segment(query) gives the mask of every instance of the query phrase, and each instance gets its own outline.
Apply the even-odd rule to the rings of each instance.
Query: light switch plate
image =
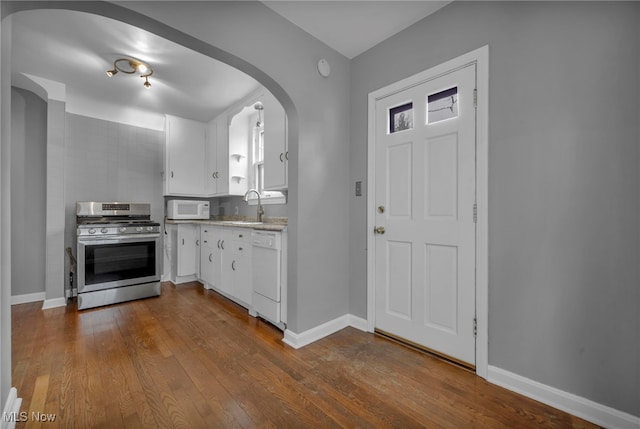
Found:
[[[356,181],[355,184],[355,195],[358,196],[362,196],[362,182],[360,181]]]

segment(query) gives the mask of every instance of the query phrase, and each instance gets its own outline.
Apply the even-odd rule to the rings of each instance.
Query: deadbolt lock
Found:
[[[384,234],[385,232],[385,228],[381,226],[377,227],[374,227],[374,233],[379,234]]]
[[[384,214],[385,208],[384,206],[379,206],[377,210],[378,210],[378,212],[382,214],[383,212]]]

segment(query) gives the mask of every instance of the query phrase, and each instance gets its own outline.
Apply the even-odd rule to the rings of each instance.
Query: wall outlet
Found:
[[[362,182],[360,181],[356,181],[355,184],[355,195],[358,196],[362,196]]]

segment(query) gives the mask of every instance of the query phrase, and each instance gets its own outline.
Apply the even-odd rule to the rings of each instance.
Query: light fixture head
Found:
[[[264,107],[262,103],[262,102],[259,101],[254,104],[254,109],[258,111],[258,119],[256,123],[256,128],[260,128],[263,124],[262,121],[261,112],[263,111]]]
[[[136,68],[139,73],[144,75],[144,74],[148,72],[149,69],[148,68],[144,63],[138,63],[136,66]]]
[[[145,62],[132,58],[119,58],[114,61],[113,65],[113,69],[106,71],[107,76],[111,77],[119,72],[132,75],[132,74],[136,74],[145,79],[143,84],[145,88],[150,88],[151,85],[148,79],[154,73],[152,68]]]

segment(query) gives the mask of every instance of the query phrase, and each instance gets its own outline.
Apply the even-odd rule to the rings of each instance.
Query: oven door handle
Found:
[[[156,233],[154,234],[134,234],[127,236],[120,236],[116,237],[112,236],[108,237],[102,236],[89,236],[79,237],[78,240],[79,243],[85,243],[108,242],[114,243],[125,242],[133,242],[142,240],[146,240],[159,239],[160,235]]]

